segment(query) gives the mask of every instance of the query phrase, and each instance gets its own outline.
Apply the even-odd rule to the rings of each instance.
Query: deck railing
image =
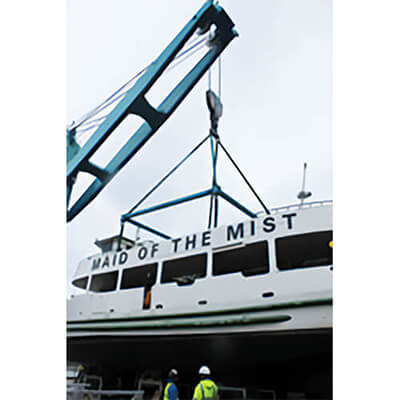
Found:
[[[322,200],[320,201],[309,202],[301,204],[300,203],[283,206],[272,208],[270,210],[272,214],[275,213],[283,211],[289,211],[302,209],[318,207],[334,204],[332,200]],[[265,212],[264,211],[260,211],[256,213],[258,217],[259,216],[265,214]]]

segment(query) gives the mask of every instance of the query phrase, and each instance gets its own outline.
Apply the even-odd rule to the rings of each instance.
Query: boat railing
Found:
[[[88,399],[92,400],[99,400],[103,398],[119,396],[117,397],[121,398],[126,398],[130,400],[143,400],[144,395],[144,391],[140,390],[97,390],[87,389],[81,385],[75,383],[67,386],[67,400],[84,400]]]
[[[271,208],[271,212],[274,213],[285,211],[290,211],[308,208],[312,208],[324,206],[333,204],[333,200],[320,200],[322,201],[317,201],[309,202],[301,204],[300,203],[283,206],[278,207],[274,208]],[[259,216],[265,214],[265,211],[260,211],[256,213],[258,217]]]

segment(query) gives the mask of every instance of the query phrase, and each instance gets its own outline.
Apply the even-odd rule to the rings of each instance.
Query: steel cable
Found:
[[[113,93],[105,100],[91,111],[87,113],[81,118],[79,122],[73,125],[71,129],[76,129],[87,124],[94,122],[95,120],[91,120],[91,118],[98,114],[121,98],[122,96],[126,94],[129,89],[121,93],[119,93],[135,80],[141,76],[150,66],[153,63],[150,63],[133,77]],[[174,64],[170,65],[166,70],[166,72],[172,69],[201,49],[196,47],[205,42],[208,38],[203,38],[198,41],[192,45],[189,44],[192,42],[187,43],[188,48],[182,51],[174,58],[173,62]],[[197,50],[194,51],[178,63],[175,62],[177,61],[192,50]],[[107,117],[106,116],[96,119],[96,120],[100,121]],[[90,129],[86,129],[82,132],[88,131]]]
[[[145,201],[156,189],[180,167],[191,155],[195,153],[210,136],[211,135],[208,135],[194,148],[173,168],[148,192],[125,214],[130,214]]]

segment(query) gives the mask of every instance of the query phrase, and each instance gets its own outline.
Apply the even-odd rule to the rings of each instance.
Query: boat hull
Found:
[[[95,366],[96,374],[106,377],[105,386],[114,387],[119,378],[123,376],[125,388],[129,388],[129,383],[133,383],[133,377],[145,371],[159,371],[163,377],[171,367],[178,368],[182,382],[196,382],[199,364],[209,365],[218,381],[230,386],[262,387],[277,390],[329,393],[331,389],[332,363],[332,328],[319,328],[317,329],[283,330],[248,330],[240,332],[216,332],[208,334],[200,334],[138,335],[116,332],[112,334],[82,335],[69,335],[68,340],[68,360],[78,361],[88,366]]]

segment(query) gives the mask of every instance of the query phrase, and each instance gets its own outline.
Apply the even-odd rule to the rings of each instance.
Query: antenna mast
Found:
[[[305,191],[306,174],[307,164],[308,163],[304,163],[303,178],[301,191],[298,193],[297,198],[300,199],[300,205],[302,205],[303,204],[305,199],[309,197],[311,197],[312,193],[310,192]]]

